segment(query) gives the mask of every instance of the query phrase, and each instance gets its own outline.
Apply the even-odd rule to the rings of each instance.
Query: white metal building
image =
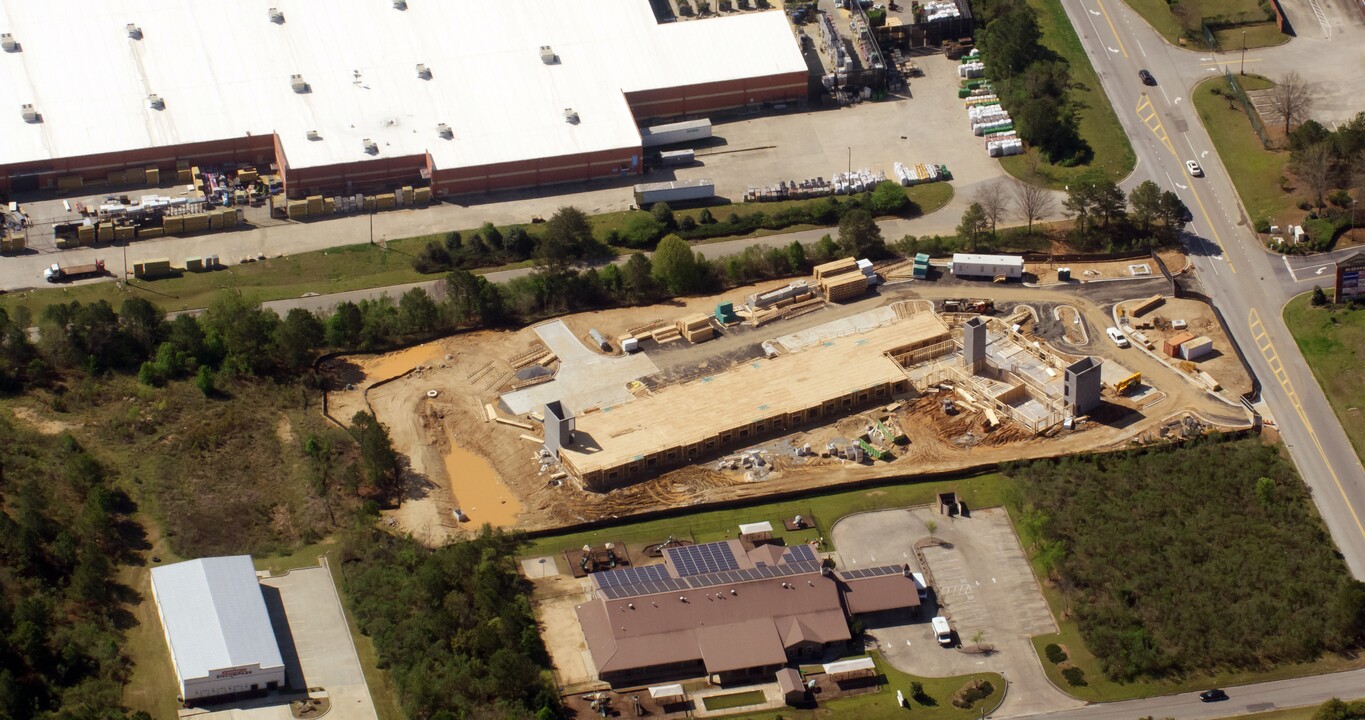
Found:
[[[184,703],[189,705],[216,697],[271,690],[285,685],[285,668],[250,555],[198,559],[154,568],[151,572],[152,588]]]
[[[980,276],[987,277],[1005,276],[1006,278],[1017,279],[1022,277],[1024,266],[1023,256],[990,255],[966,253],[954,253],[952,261],[952,272],[955,276],[964,277]]]

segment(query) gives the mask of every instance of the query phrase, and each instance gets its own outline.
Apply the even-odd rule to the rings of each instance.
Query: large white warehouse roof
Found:
[[[291,168],[370,160],[362,140],[375,141],[378,158],[431,154],[437,167],[451,168],[628,147],[640,139],[622,93],[805,71],[806,66],[783,13],[774,11],[659,25],[646,0],[494,0],[490,2],[414,0],[401,10],[386,0],[63,0],[59,2],[0,0],[0,33],[10,33],[19,48],[0,54],[0,163],[13,163],[277,133]],[[31,103],[42,122],[27,122],[19,108]],[[560,58],[556,65],[541,61],[543,45]],[[295,92],[291,76],[299,75],[309,91]],[[566,108],[578,112],[578,124],[565,122]],[[149,94],[160,96],[165,107],[150,107]],[[449,125],[453,138],[438,135],[439,124]],[[281,11],[284,22],[271,21],[271,8]],[[419,78],[418,64],[430,71]]]
[[[170,645],[176,669],[181,680],[209,677],[216,670],[258,664],[263,669],[283,667],[283,663],[250,555],[199,559],[153,568],[150,578]]]

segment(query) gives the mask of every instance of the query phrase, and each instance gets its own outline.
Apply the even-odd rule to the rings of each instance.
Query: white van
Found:
[[[954,643],[953,632],[947,619],[942,616],[937,616],[931,619],[931,625],[938,643],[944,647],[951,647]]]
[[[1108,327],[1105,332],[1108,336],[1118,347],[1123,348],[1129,347],[1129,341],[1125,335],[1116,327]]]
[[[913,572],[912,575],[920,602],[922,603],[928,601],[928,587],[924,575],[918,572]]]

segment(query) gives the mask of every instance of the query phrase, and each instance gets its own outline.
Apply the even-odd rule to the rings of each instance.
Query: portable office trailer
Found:
[[[1002,276],[1013,279],[1022,278],[1024,263],[1022,256],[990,255],[963,253],[954,253],[952,263],[952,272],[955,276],[970,277],[991,277]]]
[[[642,209],[659,202],[669,203],[708,199],[714,196],[714,181],[704,180],[684,180],[634,185],[635,204]]]
[[[709,118],[641,128],[640,134],[643,148],[649,148],[707,139],[712,136],[712,126]]]

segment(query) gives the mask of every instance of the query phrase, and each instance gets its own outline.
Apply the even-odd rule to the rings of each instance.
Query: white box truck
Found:
[[[935,636],[939,644],[944,647],[950,647],[954,645],[954,641],[953,632],[947,619],[942,616],[935,616],[931,621],[931,626]]]

